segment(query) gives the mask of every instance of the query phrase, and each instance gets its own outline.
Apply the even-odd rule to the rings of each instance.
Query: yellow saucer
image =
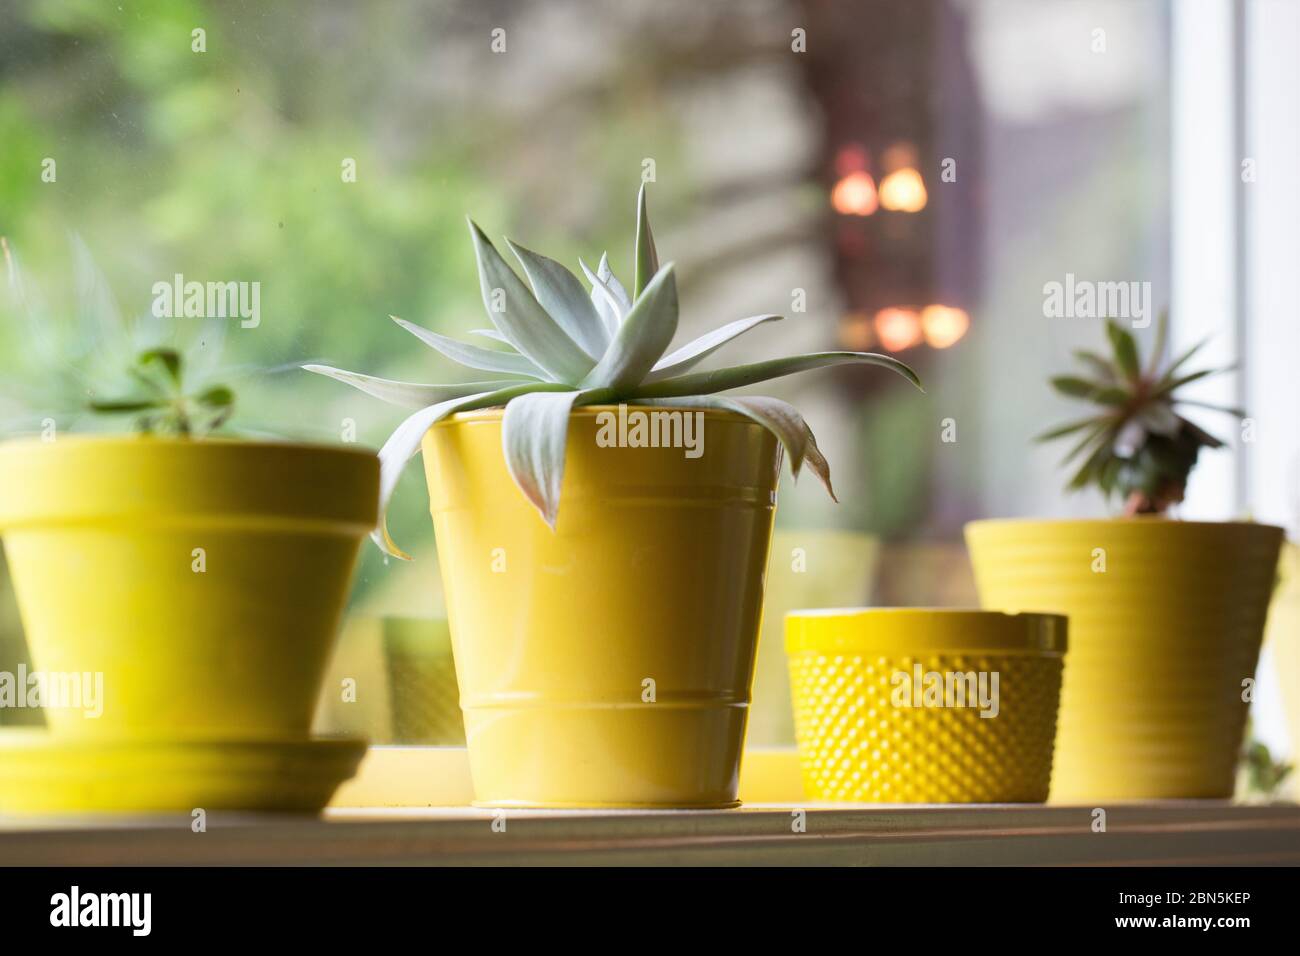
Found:
[[[0,813],[166,812],[201,809],[315,812],[325,807],[339,784],[352,777],[367,748],[364,739],[314,739],[286,742],[164,741],[97,741],[58,739],[43,730],[12,730],[0,732]]]

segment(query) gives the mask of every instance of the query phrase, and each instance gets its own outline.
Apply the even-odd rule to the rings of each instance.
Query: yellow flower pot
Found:
[[[598,447],[597,407],[578,409],[571,417],[557,530],[550,529],[512,482],[503,459],[500,410],[458,414],[430,429],[423,448],[476,798],[481,805],[535,807],[719,807],[734,806],[780,462],[777,440],[759,425],[734,414],[704,411],[704,454],[689,459],[680,448]]]
[[[465,738],[447,621],[440,618],[385,617],[382,622],[383,650],[388,680],[391,716],[391,743],[464,747]]]
[[[58,736],[38,729],[0,729],[0,813],[116,813],[181,812],[190,817],[195,809],[315,812],[326,806],[341,782],[354,775],[367,749],[363,739],[302,739],[294,741],[233,741],[117,740]]]
[[[305,740],[360,544],[377,519],[379,465],[373,452],[306,445],[133,437],[65,437],[56,441],[22,440],[0,445],[0,527],[35,670],[48,674],[85,675],[102,678],[101,714],[92,717],[85,706],[54,706],[45,710],[52,737],[68,739],[244,742]]]
[[[7,560],[0,545],[0,672],[16,673],[20,665],[26,668],[29,664],[27,649],[13,594]],[[0,706],[0,733],[5,727],[39,726],[43,722],[40,710]]]
[[[1007,615],[983,611],[916,609],[831,609],[795,611],[786,617],[786,638],[804,791],[810,799],[896,803],[975,803],[1042,802],[1048,796],[1066,631],[1065,618],[1046,614]]]
[[[1231,797],[1247,711],[1243,682],[1253,678],[1282,538],[1280,528],[1247,523],[1207,523],[1138,518],[1111,520],[1005,520],[973,522],[965,529],[982,603],[989,608],[1060,612],[1070,618],[1071,650],[1063,687],[1052,796],[1054,802],[1092,803],[1103,800]]]
[[[1266,639],[1272,654],[1281,689],[1288,725],[1291,748],[1291,763],[1300,763],[1300,545],[1288,541],[1283,549],[1279,570],[1279,581],[1270,609],[1266,634]],[[1292,792],[1300,798],[1300,785],[1293,770],[1293,777],[1288,782]]]

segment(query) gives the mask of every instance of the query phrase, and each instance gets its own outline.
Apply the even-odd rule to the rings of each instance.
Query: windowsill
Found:
[[[1108,809],[1106,833],[1092,831],[1093,808],[1016,805],[893,806],[806,805],[805,832],[794,832],[795,807],[757,804],[733,811],[509,811],[503,829],[493,811],[468,808],[331,809],[320,819],[212,813],[205,833],[191,833],[189,817],[104,820],[9,819],[0,825],[0,858],[10,865],[343,864],[413,864],[932,865],[1178,865],[1300,864],[1300,806],[1234,806],[1223,802],[1188,802],[1118,805]]]
[[[378,745],[370,748],[355,777],[341,785],[330,805],[335,808],[403,807],[454,807],[470,805],[474,798],[467,750],[463,747]],[[804,801],[797,754],[794,748],[752,748],[746,751],[742,764],[740,795],[744,803],[766,803],[797,804]]]
[[[373,748],[357,778],[341,789],[332,807],[319,818],[210,812],[205,833],[192,833],[190,817],[0,818],[0,858],[10,865],[329,864],[629,864],[1053,865],[1300,864],[1300,807],[1291,804],[1235,805],[1225,801],[1176,801],[1106,806],[1105,832],[1094,831],[1095,808],[1033,805],[909,805],[821,804],[779,794],[798,782],[791,750],[747,753],[739,811],[564,811],[514,810],[503,813],[464,806],[471,798],[465,754],[456,748]]]

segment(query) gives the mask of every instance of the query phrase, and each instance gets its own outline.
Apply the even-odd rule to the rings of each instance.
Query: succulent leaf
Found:
[[[507,239],[508,244],[521,264],[539,303],[552,319],[594,360],[604,353],[609,343],[610,333],[603,320],[596,310],[588,293],[570,271],[554,260],[534,252]]]
[[[486,381],[447,385],[430,385],[395,381],[347,371],[327,366],[313,364],[301,366],[306,370],[334,379],[396,406],[414,409],[420,409],[451,399],[474,394],[480,394],[518,385],[519,381],[509,380]]]
[[[1168,310],[1162,310],[1157,319],[1156,328],[1153,345],[1149,355],[1144,375],[1148,378],[1154,377],[1160,363],[1164,358],[1168,340]]]
[[[1097,353],[1087,350],[1076,350],[1072,353],[1081,362],[1087,365],[1098,381],[1106,385],[1115,384],[1115,368],[1107,360]]]
[[[635,267],[633,300],[638,299],[660,269],[658,256],[648,218],[646,202],[646,187],[644,181],[639,189],[638,200],[637,227],[635,249]]]
[[[521,354],[527,357],[556,381],[575,383],[582,380],[595,364],[595,359],[582,350],[546,312],[530,291],[503,259],[478,226],[470,220],[470,230],[475,246],[479,272],[481,294],[491,322]]]
[[[1188,405],[1224,413],[1239,418],[1244,418],[1247,414],[1245,410],[1234,406],[1225,406],[1219,404],[1190,399],[1178,398],[1176,400],[1178,405]]]
[[[1207,336],[1191,346],[1169,365],[1160,376],[1156,377],[1157,387],[1174,380],[1177,373],[1182,367],[1210,341],[1211,337]]]
[[[607,253],[603,253],[598,265],[597,276],[609,290],[619,308],[621,315],[625,315],[631,307],[632,300],[622,283],[613,272],[610,266]]]
[[[580,267],[592,287],[592,301],[609,332],[611,339],[616,335],[623,320],[630,308],[630,303],[626,301],[626,291],[619,295],[612,284],[616,281],[610,272],[607,276],[595,273],[580,259]],[[607,259],[602,258],[602,271],[608,271]]]
[[[1168,396],[1178,389],[1209,376],[1234,370],[1235,364],[1221,368],[1201,370],[1171,379],[1166,378],[1162,383],[1156,386],[1152,393],[1152,398],[1159,398]]]
[[[782,315],[765,314],[736,320],[701,336],[659,360],[653,367],[645,381],[651,382],[681,374],[689,370],[724,345],[760,324],[769,321],[782,320]]]
[[[645,404],[684,408],[712,408],[741,414],[760,424],[776,435],[790,461],[792,475],[797,478],[805,462],[823,484],[832,500],[838,501],[832,487],[828,463],[818,447],[814,435],[800,413],[788,403],[771,397],[706,395],[684,398],[650,399]]]
[[[156,399],[126,399],[122,400],[92,400],[89,404],[89,408],[93,411],[103,413],[129,413],[165,407],[165,403]]]
[[[673,265],[669,262],[636,300],[605,354],[583,382],[584,387],[609,387],[620,390],[630,388],[642,381],[670,343],[676,332],[678,319],[678,299]]]
[[[885,355],[843,351],[812,353],[775,359],[711,371],[691,373],[666,379],[642,386],[635,391],[635,398],[651,398],[705,395],[742,387],[808,370],[846,364],[871,364],[891,369],[906,378],[919,389],[921,385],[914,371],[902,362]]]
[[[564,469],[568,424],[572,409],[587,393],[576,391],[550,393],[541,392],[522,395],[506,405],[502,423],[503,451],[507,467],[516,484],[552,530],[556,527]]]
[[[552,380],[550,374],[523,355],[513,352],[484,348],[468,344],[421,327],[395,316],[389,316],[400,326],[418,338],[427,345],[461,365],[471,368],[538,380]]]
[[[513,347],[505,336],[495,329],[472,329],[469,334],[481,336],[506,345],[512,351],[514,351]]]
[[[168,381],[174,386],[179,386],[181,382],[181,365],[182,361],[180,355],[175,349],[167,348],[153,348],[143,352],[138,356],[137,365],[142,369],[161,367]]]
[[[1140,367],[1136,343],[1132,335],[1113,320],[1108,320],[1106,326],[1108,335],[1116,360],[1116,365],[1127,381],[1136,382],[1140,375]]]
[[[408,561],[410,556],[397,547],[388,534],[386,523],[387,506],[406,463],[419,451],[423,437],[432,426],[454,412],[474,410],[508,402],[538,389],[561,391],[566,386],[537,383],[525,383],[494,391],[453,398],[417,411],[404,420],[391,435],[379,452],[381,465],[380,488],[380,525],[372,534],[372,538],[386,554]]]
[[[1077,442],[1062,460],[1062,464],[1067,464],[1074,460],[1099,439],[1103,439],[1110,434],[1107,422],[1101,421],[1094,424],[1083,438]]]
[[[1045,442],[1069,435],[1095,424],[1095,418],[1088,418],[1067,423],[1037,435],[1033,440],[1037,442]]]
[[[1057,391],[1066,396],[1084,398],[1090,397],[1106,386],[1089,380],[1074,376],[1056,376],[1049,379],[1050,385]]]

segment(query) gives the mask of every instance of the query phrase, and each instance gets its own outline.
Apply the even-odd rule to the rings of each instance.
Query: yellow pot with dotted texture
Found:
[[[476,800],[481,805],[539,807],[719,807],[735,805],[780,460],[779,446],[770,432],[742,416],[709,410],[703,413],[703,454],[689,458],[680,447],[599,447],[599,414],[618,410],[594,405],[576,410],[570,419],[558,522],[552,531],[512,481],[503,458],[500,409],[458,414],[428,430],[423,449]]]
[[[786,641],[805,794],[816,800],[897,803],[988,803],[1045,801],[1048,794],[1067,625],[1064,617],[1047,614],[1009,615],[982,611],[890,608],[793,611],[786,619]]]
[[[1231,797],[1248,706],[1244,690],[1253,678],[1283,535],[1281,528],[1249,523],[1183,522],[1158,517],[1107,520],[997,520],[972,522],[966,530],[981,602],[987,608],[1058,612],[1070,618],[1071,651],[1064,681],[1052,801],[1087,804],[1102,800]]]
[[[69,739],[256,742],[305,740],[361,542],[377,521],[379,464],[373,452],[321,446],[205,439],[86,437],[12,441],[0,445],[0,527],[34,668],[61,694],[45,711],[52,738]]]
[[[398,744],[464,747],[465,738],[447,621],[443,618],[385,617],[382,623],[383,651],[388,680],[391,720],[391,742]]]

